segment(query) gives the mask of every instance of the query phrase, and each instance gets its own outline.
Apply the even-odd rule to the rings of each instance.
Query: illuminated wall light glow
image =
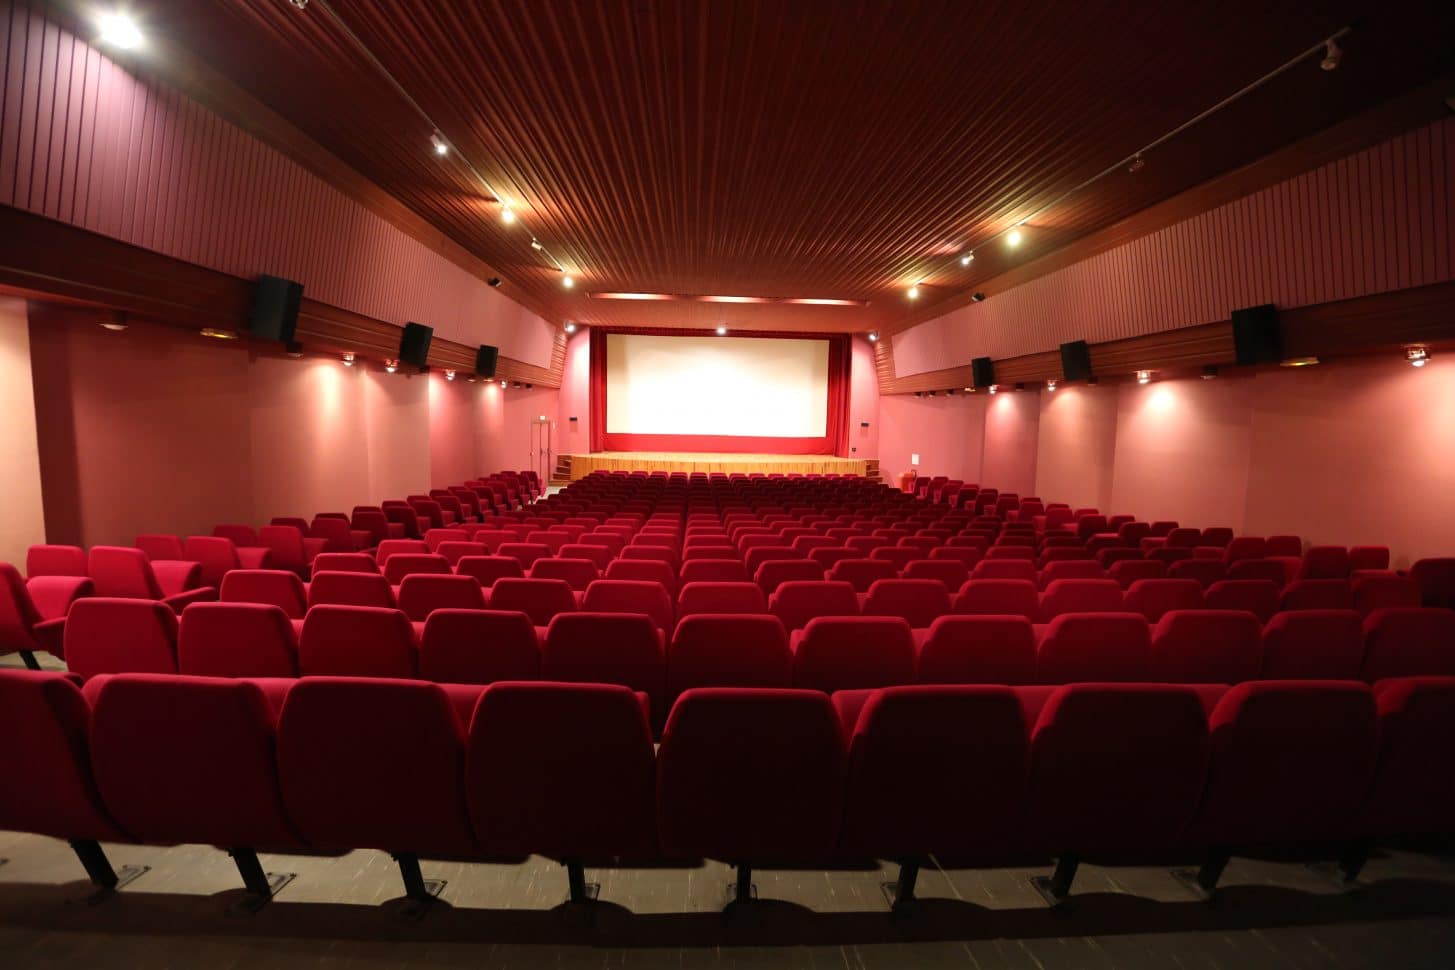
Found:
[[[508,226],[516,222],[516,216],[510,205],[504,205],[501,211],[501,221]]]
[[[1430,358],[1428,348],[1421,346],[1407,348],[1406,353],[1407,359],[1414,367],[1419,368],[1424,366]]]
[[[719,325],[715,331],[718,336],[725,336],[728,332],[728,328],[724,325]]]
[[[988,389],[988,394],[994,395],[998,393],[999,388],[999,384],[991,384]]]
[[[564,288],[569,289],[574,288],[574,278],[568,274],[562,276],[562,284]]]
[[[1011,247],[1015,247],[1020,245],[1023,238],[1023,234],[1019,228],[1014,228],[1007,234],[1006,238],[1007,244]]]
[[[239,338],[238,332],[232,330],[211,328],[203,328],[200,332],[202,336],[216,339],[227,340],[235,340]]]
[[[963,266],[968,266],[973,262],[975,257],[973,250],[963,255],[960,259],[960,264]]]
[[[355,354],[350,352],[348,353],[344,353],[342,357],[342,362],[344,366],[351,367],[355,364]]]
[[[1057,389],[1058,385],[1058,382],[1054,380],[1047,380],[1046,385],[1048,392],[1054,393]]]
[[[125,50],[135,49],[142,44],[144,38],[138,25],[128,14],[118,11],[99,14],[97,21],[100,40],[109,46]]]
[[[919,283],[916,283],[909,288],[907,292],[907,297],[911,300],[917,300],[920,295]]]
[[[451,369],[447,369],[444,373],[446,380],[453,382],[456,378],[456,371]]]
[[[1298,367],[1313,366],[1319,364],[1321,360],[1316,356],[1309,356],[1305,357],[1291,358],[1281,362],[1279,366],[1290,367]]]
[[[828,306],[863,307],[868,305],[867,301],[849,299],[827,298],[791,298],[781,301],[788,304]]]
[[[767,303],[773,302],[771,298],[748,296],[726,295],[706,295],[695,297],[698,302],[742,304]]]
[[[386,359],[384,363],[386,372],[392,374],[397,372],[398,366],[398,359]]]
[[[499,381],[500,389],[508,389],[508,381],[504,379]]]
[[[1139,384],[1146,384],[1151,381],[1152,373],[1148,370],[1138,370],[1136,376],[1137,380]]]
[[[869,342],[874,343],[879,340],[879,336],[877,331],[872,331],[868,333],[867,338]]]
[[[564,326],[564,331],[568,334],[574,334],[578,328],[574,322],[567,322]]]
[[[434,153],[438,156],[443,156],[447,154],[449,150],[448,144],[440,134],[439,132],[434,132],[430,138]]]

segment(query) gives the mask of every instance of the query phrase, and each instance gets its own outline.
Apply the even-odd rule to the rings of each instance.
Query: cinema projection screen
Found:
[[[727,337],[688,337],[611,334],[607,335],[607,434],[711,435],[754,437],[824,437],[826,432],[829,344],[824,340]]]

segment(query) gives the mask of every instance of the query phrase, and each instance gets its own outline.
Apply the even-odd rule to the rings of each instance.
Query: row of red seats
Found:
[[[572,900],[589,900],[583,860],[721,860],[737,867],[736,899],[750,900],[753,865],[828,865],[871,857],[900,861],[896,905],[912,901],[918,867],[929,854],[969,866],[1056,861],[1054,875],[1037,883],[1052,903],[1066,899],[1080,860],[1199,862],[1198,885],[1211,894],[1233,854],[1272,848],[1318,858],[1337,846],[1345,876],[1352,879],[1377,841],[1448,833],[1454,817],[1455,678],[1407,678],[1377,683],[1265,681],[1231,687],[1121,684],[1052,687],[912,686],[827,696],[815,691],[727,688],[689,690],[675,702],[655,754],[645,711],[631,690],[617,686],[502,682],[486,688],[323,677],[286,682],[144,675],[97,678],[82,689],[64,673],[0,671],[0,729],[27,742],[0,748],[0,828],[69,839],[93,881],[108,890],[120,882],[99,842],[223,846],[234,859],[255,907],[272,896],[279,882],[263,872],[255,852],[381,850],[398,859],[407,895],[420,904],[432,899],[419,859],[498,860],[540,854],[566,863]]]

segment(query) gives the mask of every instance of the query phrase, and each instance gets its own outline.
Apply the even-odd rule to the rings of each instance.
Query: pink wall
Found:
[[[0,416],[0,500],[0,562],[23,563],[25,551],[30,545],[44,541],[42,490],[36,425],[27,309],[23,300],[0,297]]]
[[[910,395],[887,395],[879,398],[879,454],[881,471],[886,481],[896,482],[899,474],[911,469],[911,454],[918,453],[921,459],[915,470],[922,476],[942,475],[967,481],[978,481],[981,474],[981,457],[986,424],[984,395],[959,395],[918,398]]]
[[[1056,349],[1062,342],[1085,339],[1094,343],[1226,319],[1233,308],[1266,303],[1296,307],[1455,279],[1455,118],[1446,118],[1026,283],[921,324],[893,338],[897,377],[963,365],[976,356],[1007,357]]]
[[[390,374],[362,365],[347,369],[334,357],[254,357],[247,349],[169,328],[138,324],[121,334],[100,329],[94,310],[30,307],[31,369],[34,376],[46,531],[50,541],[83,543],[131,542],[141,532],[197,533],[223,522],[261,523],[276,515],[310,515],[403,496],[496,470],[511,450],[502,439],[508,427],[498,385],[449,383],[439,375]]]
[[[984,442],[980,475],[982,484],[993,486],[1004,492],[1013,492],[1023,496],[1035,493],[1040,396],[1037,391],[1011,391],[986,396]]]
[[[849,458],[880,458],[880,420],[878,379],[873,346],[864,336],[854,335],[851,339],[851,376],[849,418]],[[868,428],[860,427],[865,421],[869,424]]]
[[[1109,508],[1112,499],[1113,469],[1117,431],[1118,389],[1114,386],[1062,386],[1055,392],[1042,394],[1036,449],[1036,494],[1044,498],[1050,495],[1075,507]]]
[[[398,324],[413,320],[433,325],[437,336],[469,345],[496,344],[504,355],[545,368],[550,365],[554,327],[337,190],[290,159],[177,92],[149,85],[25,5],[0,0],[0,202],[246,279],[264,272],[300,280],[308,297]]]
[[[590,452],[590,433],[591,429],[589,407],[590,382],[589,363],[589,329],[579,327],[577,332],[568,338],[559,399],[559,412],[557,416],[557,446],[555,450],[559,454],[586,454]],[[573,416],[579,419],[573,423],[568,420]]]

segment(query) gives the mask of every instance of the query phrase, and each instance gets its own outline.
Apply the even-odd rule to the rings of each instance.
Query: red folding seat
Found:
[[[1202,610],[1205,604],[1203,588],[1198,582],[1188,579],[1147,579],[1134,582],[1125,593],[1125,610],[1140,613],[1151,623],[1155,623],[1167,613],[1176,610]]]
[[[26,562],[26,576],[31,579],[48,576],[59,577],[89,578],[87,556],[84,550],[79,546],[38,544],[28,547]]]
[[[422,903],[432,898],[419,872],[419,857],[465,859],[479,855],[467,815],[463,779],[465,729],[445,689],[427,682],[358,678],[304,678],[291,689],[277,726],[277,757],[282,795],[288,817],[309,845],[321,849],[373,848],[391,853],[400,865],[408,897]]]
[[[291,678],[298,676],[297,633],[286,612],[275,605],[253,603],[220,602],[191,604],[182,614],[177,641],[177,669],[183,674],[211,677]]]
[[[936,618],[949,614],[952,608],[950,596],[943,584],[936,580],[922,579],[881,579],[871,585],[862,605],[862,613],[866,616],[901,617],[913,628],[927,628]]]
[[[567,534],[555,532],[548,530],[536,530],[529,533],[525,536],[526,543],[544,545],[550,550],[549,555],[554,556],[558,554],[559,549],[570,541],[571,537]]]
[[[531,566],[527,576],[534,578],[559,579],[566,581],[574,591],[584,591],[590,583],[600,578],[595,563],[588,559],[548,558],[536,560]]]
[[[1034,582],[1022,579],[987,579],[973,578],[961,588],[952,603],[953,612],[959,614],[1004,615],[1018,615],[1034,622],[1040,618],[1039,597]]]
[[[1188,558],[1168,563],[1167,577],[1175,579],[1197,580],[1205,589],[1213,584],[1227,578],[1228,569],[1220,559]]]
[[[416,512],[425,528],[443,528],[453,524],[455,520],[454,513],[446,512],[438,502],[425,496],[409,496],[406,500],[409,506]]]
[[[212,536],[229,540],[234,546],[243,568],[256,569],[271,565],[266,545],[260,541],[259,535],[251,526],[236,524],[223,524],[214,527]]]
[[[954,559],[919,559],[907,564],[901,574],[904,579],[915,580],[932,580],[941,583],[951,595],[956,592],[970,579],[969,567],[964,562]]]
[[[98,789],[114,819],[139,842],[160,845],[199,843],[224,847],[233,858],[256,907],[273,895],[275,885],[263,871],[255,853],[260,846],[275,851],[305,847],[285,814],[279,789],[275,747],[276,716],[263,689],[251,681],[208,677],[131,674],[107,678],[96,693],[91,721],[91,757]]]
[[[683,617],[672,636],[667,652],[667,696],[669,701],[687,690],[697,687],[790,687],[792,680],[792,656],[784,627],[775,617],[766,615],[701,613]]]
[[[801,629],[812,619],[819,616],[856,616],[861,614],[859,599],[850,583],[836,581],[789,581],[782,584],[769,596],[768,611],[781,620],[784,627],[790,631]]]
[[[1028,733],[1019,701],[1012,689],[996,686],[899,686],[875,690],[863,705],[850,732],[845,812],[839,847],[847,853],[897,859],[901,866],[894,892],[896,907],[914,900],[916,874],[925,857],[933,853],[960,857],[992,856],[1020,842],[1028,760]],[[902,797],[909,789],[920,793],[915,800]],[[834,695],[836,708],[847,694]]]
[[[751,865],[784,861],[803,863],[830,859],[837,844],[842,813],[845,766],[844,742],[830,698],[816,691],[739,688],[699,688],[683,693],[674,706],[661,739],[657,760],[656,801],[660,850],[669,857],[708,857],[729,862],[737,868],[736,901],[746,903],[752,898]]]
[[[309,526],[309,536],[324,541],[323,551],[334,552],[353,552],[367,548],[373,536],[368,531],[351,529],[348,517],[337,517],[329,515],[316,515]]]
[[[216,588],[201,585],[201,566],[195,562],[172,561],[151,563],[140,549],[126,547],[95,546],[89,551],[88,568],[98,596],[128,598],[161,601],[178,613],[189,603],[216,600]]]
[[[1265,624],[1278,612],[1281,594],[1279,586],[1266,580],[1224,580],[1213,584],[1205,592],[1205,604],[1208,609],[1225,610],[1239,610],[1253,613]]]
[[[67,618],[64,629],[64,656],[71,672],[85,679],[102,674],[129,672],[173,673],[177,671],[178,618],[165,604],[152,601],[107,597],[92,597],[77,601]]]
[[[1108,568],[1107,573],[1110,578],[1117,581],[1125,590],[1138,580],[1145,579],[1160,579],[1166,576],[1167,568],[1165,564],[1157,561],[1137,558],[1115,562]]]
[[[664,587],[658,582],[607,579],[594,581],[587,588],[580,607],[584,610],[594,612],[638,613],[648,615],[661,630],[668,631],[672,629],[675,617],[673,604]]]
[[[412,575],[450,575],[453,571],[448,560],[438,554],[396,553],[383,562],[384,576],[391,585],[399,585],[405,577]]]
[[[1076,520],[1075,531],[1077,536],[1084,544],[1091,536],[1107,532],[1109,527],[1106,516],[1094,513],[1079,515]]]
[[[811,557],[812,553],[820,549],[840,547],[839,538],[833,538],[823,535],[810,534],[798,536],[789,543],[794,551],[806,557]]]
[[[515,534],[504,529],[492,528],[488,527],[478,527],[470,530],[470,540],[485,545],[488,555],[495,555],[502,543],[518,541]]]
[[[1045,622],[1064,613],[1121,612],[1127,609],[1124,603],[1124,594],[1119,584],[1109,579],[1071,579],[1053,581],[1040,596],[1039,614]]]
[[[443,489],[431,490],[430,497],[437,503],[444,512],[453,517],[452,521],[457,524],[464,523],[473,524],[476,520],[476,516],[467,509],[458,495]]]
[[[308,586],[308,604],[310,609],[322,605],[394,608],[397,604],[393,588],[385,577],[376,573],[318,571]]]
[[[439,544],[436,550],[437,554],[444,557],[452,568],[463,558],[467,556],[483,556],[488,554],[487,548],[484,544],[470,541],[446,541]]]
[[[690,559],[683,562],[679,579],[681,583],[698,582],[752,582],[744,563],[738,559]]]
[[[213,536],[189,536],[185,542],[183,558],[201,564],[201,585],[219,587],[223,578],[229,571],[243,568],[243,564],[238,554],[238,550],[230,539]]]
[[[0,563],[0,654],[19,652],[26,666],[32,669],[40,669],[33,652],[44,650],[58,656],[63,656],[65,614],[51,619],[44,619],[19,572],[8,563]]]
[[[1268,680],[1352,680],[1359,678],[1364,656],[1364,632],[1361,617],[1353,610],[1308,610],[1276,613],[1267,623],[1263,631],[1261,679]]]
[[[1379,749],[1371,789],[1349,827],[1354,836],[1367,840],[1447,835],[1455,825],[1455,767],[1451,764],[1452,740],[1455,736],[1455,677],[1413,677],[1384,680],[1373,686],[1378,722]],[[1346,880],[1354,880],[1368,855],[1367,841],[1358,852],[1340,861]]]
[[[1146,558],[1160,562],[1169,567],[1181,562],[1193,560],[1193,547],[1163,547],[1153,548],[1146,552]],[[1211,562],[1208,560],[1198,560],[1204,562]]]
[[[1072,545],[1048,545],[1043,548],[1037,560],[1038,567],[1043,570],[1050,564],[1069,561],[1094,564],[1099,563],[1098,555],[1093,555],[1086,547],[1079,544]]]
[[[312,560],[312,568],[313,572],[362,572],[382,575],[376,560],[371,555],[364,553],[336,553],[322,552]]]
[[[1386,546],[1377,546],[1366,545],[1350,547],[1348,551],[1349,567],[1351,572],[1361,570],[1388,570],[1390,565],[1390,549]]]
[[[938,546],[940,542],[931,536],[912,536],[902,537],[896,542],[896,547],[914,549],[922,553],[915,559],[922,559],[932,549]]]
[[[526,613],[537,627],[547,627],[554,616],[560,613],[574,612],[577,608],[577,600],[570,586],[566,581],[557,579],[502,578],[496,581],[491,588],[488,600],[489,608],[497,610],[514,610]]]
[[[791,560],[770,560],[759,565],[754,575],[754,580],[762,589],[766,595],[770,595],[785,581],[822,581],[824,577],[823,567],[809,559],[793,559]]]
[[[1360,677],[1369,683],[1388,678],[1414,676],[1447,676],[1455,674],[1455,611],[1436,608],[1385,608],[1376,610],[1364,618],[1365,648]],[[69,652],[69,628],[66,643]]]
[[[768,546],[760,546],[748,551],[744,557],[745,567],[750,576],[756,575],[758,569],[766,563],[776,561],[812,562],[797,552],[788,547]]]
[[[718,544],[700,544],[689,547],[683,551],[683,565],[688,561],[705,559],[710,560],[735,560],[741,562],[744,558],[736,546],[726,543]]]
[[[357,506],[352,511],[350,522],[351,530],[368,532],[370,543],[374,545],[392,538],[405,538],[404,525],[397,523],[391,523],[381,508]]]
[[[1210,756],[1201,807],[1185,837],[1186,844],[1207,847],[1197,882],[1205,892],[1212,893],[1228,860],[1236,849],[1276,846],[1283,848],[1328,841],[1343,834],[1369,789],[1375,767],[1377,727],[1374,699],[1368,686],[1342,681],[1251,681],[1233,687],[1218,701],[1209,718]]]
[[[1025,824],[1027,839],[1057,856],[1055,874],[1032,882],[1054,904],[1066,898],[1082,856],[1117,858],[1176,847],[1198,806],[1207,772],[1209,737],[1203,699],[1195,688],[1172,685],[1079,683],[1059,688],[1048,697],[1032,729]]]
[[[611,550],[614,558],[619,557],[621,551],[627,543],[627,538],[616,532],[603,531],[599,529],[582,536],[581,542],[607,546]]]
[[[1122,523],[1116,529],[1116,533],[1121,545],[1128,548],[1137,549],[1142,539],[1150,537],[1153,529],[1149,523],[1134,520]]]
[[[1052,618],[1037,648],[1037,669],[1040,682],[1050,684],[1065,684],[1083,682],[1145,682],[1149,676],[1151,647],[1149,627],[1145,618],[1136,613],[1069,613]]]
[[[892,561],[879,559],[846,559],[835,563],[827,575],[828,580],[849,582],[857,592],[866,593],[873,583],[882,579],[889,579],[898,577],[898,568]]]
[[[1037,572],[1033,562],[1026,560],[992,560],[983,560],[972,569],[971,577],[975,580],[1026,580],[1034,585],[1037,579]]]
[[[604,578],[614,580],[651,581],[661,584],[667,591],[669,596],[675,599],[679,586],[676,568],[669,562],[653,560],[632,560],[618,559],[609,564]]]
[[[1226,546],[1223,557],[1225,564],[1230,566],[1235,563],[1246,560],[1256,560],[1263,559],[1267,554],[1267,543],[1263,537],[1245,536],[1239,536],[1231,540]]]
[[[540,675],[540,650],[535,628],[526,614],[514,611],[442,608],[431,611],[424,623],[418,655],[419,675],[422,679],[449,684],[484,684],[507,680],[537,680]]]
[[[1308,580],[1348,579],[1350,572],[1350,560],[1347,548],[1340,546],[1323,545],[1325,546],[1312,546],[1305,552],[1298,578]]]
[[[239,569],[227,573],[222,580],[219,599],[223,603],[241,603],[270,604],[282,609],[289,618],[301,619],[307,610],[307,591],[302,581],[295,572],[283,570]]]
[[[307,578],[313,563],[326,544],[324,540],[309,538],[294,525],[267,525],[258,530],[259,541],[269,550],[269,562],[273,568],[291,571],[303,578]]]
[[[1085,541],[1084,548],[1093,558],[1104,551],[1123,549],[1128,549],[1115,534],[1102,533],[1090,537]]]
[[[1232,563],[1227,569],[1226,579],[1237,581],[1265,581],[1273,583],[1281,590],[1286,582],[1286,575],[1283,566],[1275,560],[1264,558],[1246,559]]]
[[[1286,535],[1267,536],[1263,556],[1268,557],[1292,557],[1301,558],[1303,554],[1303,546],[1301,537]]]
[[[636,560],[662,563],[674,570],[679,566],[680,558],[674,549],[660,546],[640,545],[634,543],[623,548],[620,554],[620,560],[631,561]]]
[[[1421,607],[1420,589],[1417,583],[1408,576],[1388,575],[1362,576],[1353,580],[1352,587],[1355,609],[1364,616],[1377,609],[1389,607]]]
[[[922,557],[922,553],[914,548],[897,547],[882,547],[872,550],[869,555],[870,560],[888,561],[893,564],[897,572],[901,571],[909,562]]]
[[[1455,608],[1455,558],[1426,558],[1415,562],[1410,571],[1411,576],[1419,586],[1423,605],[1427,607],[1438,607]],[[33,572],[27,571],[33,576]]]
[[[1341,609],[1354,609],[1354,601],[1352,589],[1348,580],[1338,579],[1308,579],[1294,581],[1285,587],[1280,598],[1280,610]]]
[[[857,553],[867,558],[873,550],[892,546],[892,541],[885,537],[870,535],[855,535],[845,541],[844,545]]]
[[[195,561],[186,555],[182,542],[177,536],[168,534],[143,534],[136,537],[135,547],[143,551],[150,561]]]
[[[1165,534],[1167,539],[1166,546],[1172,548],[1185,548],[1190,549],[1200,544],[1202,534],[1200,530],[1192,528],[1184,528],[1174,527]],[[1154,537],[1157,533],[1154,526]]]
[[[416,573],[403,577],[398,588],[398,607],[413,621],[424,622],[435,609],[470,609],[483,610],[486,606],[485,595],[479,582],[471,576],[448,574],[441,575]]]
[[[1222,527],[1208,527],[1203,530],[1198,544],[1204,546],[1215,546],[1221,548],[1227,547],[1235,537],[1232,528]]]
[[[927,635],[917,648],[916,681],[923,684],[1002,684],[1015,685],[1036,683],[1036,648],[1034,632],[1030,620],[1022,616],[1000,615],[952,615],[938,618],[930,626]]]
[[[567,543],[561,547],[558,554],[560,558],[583,559],[591,561],[599,571],[605,571],[614,556],[609,547],[585,543]]]
[[[518,559],[506,556],[488,555],[486,556],[468,556],[463,558],[456,564],[455,571],[458,575],[472,576],[484,589],[490,589],[497,580],[503,578],[524,578],[524,571]]]
[[[374,555],[377,563],[382,568],[392,556],[400,554],[428,554],[432,552],[430,546],[422,540],[410,539],[386,539],[376,547]]]
[[[0,788],[0,829],[68,840],[93,883],[103,892],[115,889],[146,872],[146,867],[127,867],[117,874],[99,843],[133,841],[116,823],[99,797],[92,773],[88,734],[91,718],[88,704],[72,675],[58,672],[0,670],[0,729],[11,742],[0,746],[0,774],[6,781]]]
[[[1024,561],[1034,569],[1037,556],[1035,547],[1031,545],[1007,544],[997,544],[986,551],[983,563],[997,561]]]
[[[945,546],[930,551],[930,561],[956,561],[964,564],[967,570],[973,569],[981,560],[981,550],[976,547],[955,547]]]
[[[1262,662],[1262,625],[1254,614],[1244,612],[1197,609],[1181,609],[1165,613],[1153,627],[1151,641],[1151,679],[1169,683],[1204,684],[1232,684],[1259,678]]]
[[[299,673],[304,676],[390,677],[413,678],[417,672],[417,649],[414,629],[406,615],[400,610],[375,607],[320,605],[310,608],[300,633],[298,651]]]
[[[1103,580],[1107,578],[1107,574],[1100,564],[1093,560],[1085,559],[1074,559],[1072,560],[1058,560],[1047,562],[1037,575],[1038,588],[1045,590],[1051,582],[1059,580],[1082,579]]]
[[[1126,547],[1118,547],[1116,548],[1105,548],[1096,553],[1095,560],[1104,569],[1108,570],[1118,562],[1126,561],[1145,562],[1143,554],[1139,549]]]
[[[862,616],[858,617],[818,617],[790,637],[793,656],[793,683],[796,688],[818,690],[826,693],[911,683],[915,682],[915,652],[913,635],[908,622],[898,616]]]
[[[521,564],[522,568],[528,570],[536,560],[552,556],[552,551],[548,545],[540,543],[514,542],[501,543],[497,551],[497,555],[516,559]]]
[[[766,598],[761,588],[753,583],[704,583],[694,582],[683,585],[677,599],[676,613],[679,619],[695,613],[740,613],[763,614],[768,612]]]
[[[606,612],[559,613],[550,622],[541,653],[541,679],[564,682],[617,684],[645,694],[649,700],[654,723],[661,723],[666,714],[666,661],[664,632],[646,615]]]
[[[495,683],[482,694],[469,730],[465,763],[465,789],[471,820],[484,854],[498,856],[541,855],[561,861],[567,867],[570,898],[579,903],[596,898],[585,882],[583,859],[650,856],[655,850],[655,757],[650,728],[631,689],[604,684]],[[591,792],[589,812],[580,810],[581,793]]]

